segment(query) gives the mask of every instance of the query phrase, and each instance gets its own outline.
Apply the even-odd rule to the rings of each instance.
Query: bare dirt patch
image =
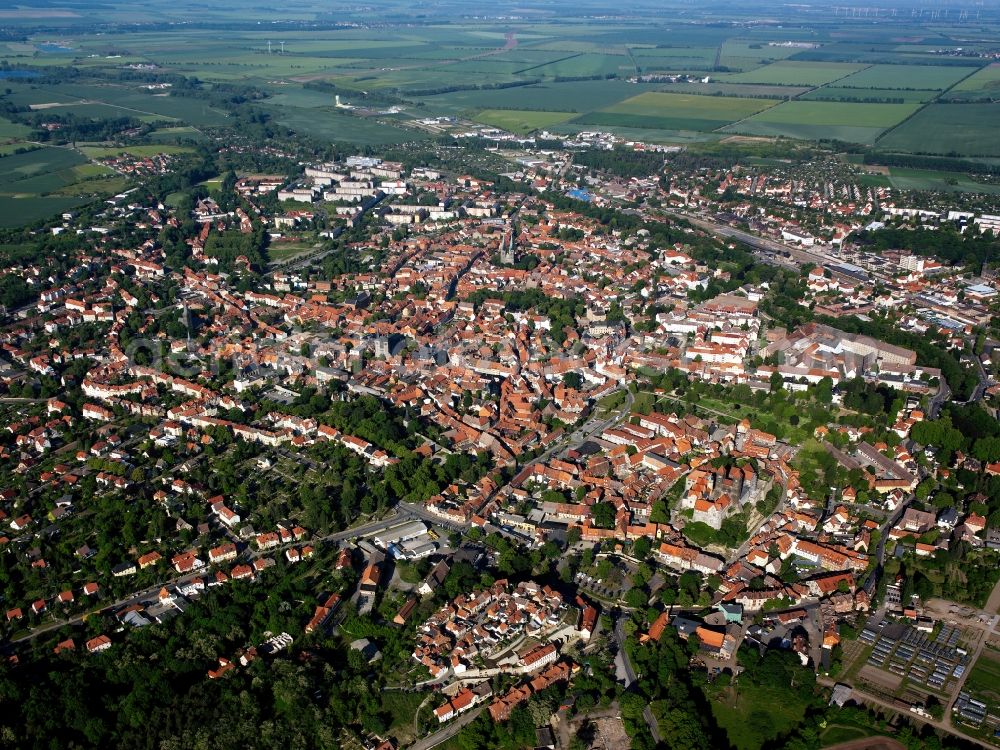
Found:
[[[597,729],[596,735],[590,750],[616,750],[630,746],[630,740],[622,722],[621,718],[601,718],[594,720]]]
[[[888,693],[895,693],[899,688],[902,681],[902,677],[877,668],[870,665],[866,665],[858,672],[858,677],[876,687]]]
[[[720,143],[768,143],[774,140],[768,137],[737,135],[733,135],[721,139]]]
[[[79,101],[63,102],[53,102],[33,104],[28,105],[32,111],[43,110],[60,107],[74,106],[92,103],[84,100]]]
[[[869,737],[828,746],[823,750],[905,750],[905,746],[899,742],[893,739],[885,737]]]

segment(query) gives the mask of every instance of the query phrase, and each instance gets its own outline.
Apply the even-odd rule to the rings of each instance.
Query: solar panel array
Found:
[[[861,641],[875,645],[866,663],[937,691],[944,691],[949,681],[959,678],[966,669],[967,655],[957,648],[960,632],[957,628],[946,624],[932,641],[924,633],[908,626],[898,638],[885,633],[882,627],[869,625],[865,627],[860,636]]]

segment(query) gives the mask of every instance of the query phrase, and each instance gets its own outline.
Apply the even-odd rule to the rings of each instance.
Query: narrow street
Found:
[[[627,678],[626,688],[637,681],[637,677],[625,647],[625,643],[626,639],[624,633],[623,626],[626,616],[622,615],[615,621],[614,632],[614,636],[620,651]],[[643,715],[654,741],[658,744],[661,742],[661,738],[657,721],[648,704],[643,711]]]
[[[408,750],[430,750],[446,741],[455,735],[464,727],[473,721],[479,716],[486,707],[484,704],[464,714],[458,718],[451,721],[442,728],[410,746]]]

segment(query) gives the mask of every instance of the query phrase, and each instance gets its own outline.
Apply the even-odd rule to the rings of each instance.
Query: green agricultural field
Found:
[[[14,103],[31,105],[35,109],[85,117],[105,118],[114,117],[131,117],[148,122],[163,120],[177,120],[196,126],[219,126],[224,124],[227,116],[225,112],[212,107],[207,101],[170,93],[148,91],[136,86],[81,84],[61,84],[14,92],[9,98]]]
[[[22,138],[31,132],[30,128],[19,123],[16,123],[0,117],[0,140],[10,140]]]
[[[799,97],[804,100],[857,102],[862,101],[879,101],[900,100],[907,102],[926,103],[941,94],[939,90],[879,89],[846,88],[834,85],[813,89]]]
[[[879,140],[877,145],[881,149],[889,151],[946,155],[996,157],[1000,156],[1000,141],[997,137],[997,125],[1000,121],[1000,103],[939,104],[935,103],[927,106],[899,127],[892,130]]]
[[[89,199],[69,196],[59,196],[15,198],[0,196],[0,227],[13,227],[20,226],[42,219],[46,219],[77,207]]]
[[[720,59],[720,64],[732,70],[747,70],[757,68],[762,65],[786,58],[800,51],[798,48],[770,46],[765,42],[760,42],[744,40],[727,40],[722,46],[722,53]]]
[[[637,58],[697,58],[709,60],[713,60],[718,50],[714,47],[679,47],[635,47],[631,48],[632,55]]]
[[[80,146],[79,149],[87,158],[96,159],[119,155],[125,153],[138,157],[147,157],[159,154],[173,154],[190,153],[194,150],[190,147],[171,145],[150,145],[134,145],[121,147],[105,146]]]
[[[561,123],[573,117],[575,113],[550,111],[522,110],[493,110],[482,110],[474,119],[478,122],[509,131],[519,133],[527,133]]]
[[[575,123],[590,125],[614,125],[628,127],[676,130],[712,131],[737,120],[743,119],[775,105],[773,100],[746,99],[726,97],[686,95],[670,93],[646,92],[605,109],[577,119]]]
[[[717,48],[711,47],[673,47],[669,48],[631,48],[631,53],[642,72],[648,72],[658,70],[689,70],[706,71],[712,69],[717,53]]]
[[[317,139],[366,145],[379,145],[392,144],[423,139],[428,136],[417,131],[411,131],[384,124],[374,120],[340,113],[332,108],[326,109],[313,109],[286,107],[271,109],[271,113],[277,122],[291,129]]]
[[[863,144],[871,144],[885,130],[908,117],[918,108],[919,104],[868,104],[795,100],[784,103],[728,128],[726,132],[768,136],[783,136],[807,140],[834,139]]]
[[[975,192],[993,195],[1000,195],[1000,185],[978,182],[967,175],[959,173],[891,167],[889,179],[891,186],[903,190],[916,190],[946,192]]]
[[[945,90],[975,71],[973,67],[915,65],[874,65],[838,81],[838,85],[844,87],[867,89],[916,89]]]
[[[114,172],[107,167],[99,164],[87,163],[72,168],[72,173],[77,179],[82,180],[98,177],[106,177]]]
[[[0,157],[0,226],[16,226],[52,216],[84,203],[94,197],[118,192],[126,185],[126,180],[105,166],[91,163],[78,151],[68,148],[44,147],[27,152]]]
[[[948,98],[975,99],[995,99],[1000,97],[1000,63],[995,63],[981,69],[971,76],[963,80],[947,93]]]
[[[157,129],[148,134],[147,139],[156,143],[164,143],[168,144],[186,140],[197,141],[201,141],[206,138],[200,131],[193,127],[189,126],[177,126]]]
[[[795,98],[812,90],[807,87],[767,85],[738,84],[712,81],[708,83],[697,82],[691,83],[675,83],[659,84],[656,90],[666,92],[715,96],[714,95],[772,99]]]
[[[0,190],[4,195],[13,196],[24,194],[42,194],[54,191],[74,181],[76,177],[73,168],[87,163],[85,158],[75,150],[65,148],[43,147],[29,152],[7,156],[0,159]]]
[[[472,90],[458,91],[420,98],[429,111],[445,114],[459,114],[471,110],[502,107],[585,113],[615,104],[645,91],[653,91],[655,86],[650,84],[631,84],[617,80],[600,80],[596,81],[546,82],[532,85],[492,90]]]
[[[822,62],[807,62],[795,60],[784,60],[744,73],[717,76],[718,80],[733,83],[745,83],[802,86],[820,86],[845,77],[862,69],[863,65],[850,63]]]
[[[584,53],[570,56],[562,60],[538,66],[530,66],[519,71],[527,77],[543,77],[547,78],[604,75],[610,74],[627,75],[634,75],[636,71],[631,59],[625,55],[613,55]]]

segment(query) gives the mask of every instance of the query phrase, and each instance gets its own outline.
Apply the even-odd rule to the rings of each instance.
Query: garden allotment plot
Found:
[[[604,109],[579,118],[573,122],[579,125],[612,126],[666,130],[684,130],[710,132],[774,106],[776,101],[767,100],[713,96],[704,96],[669,93],[646,92]]]
[[[832,139],[861,144],[873,144],[878,137],[889,128],[903,121],[917,110],[921,104],[915,102],[900,104],[879,104],[815,101],[790,101],[769,109],[731,127],[726,128],[726,132],[765,136],[783,136],[806,140]]]

